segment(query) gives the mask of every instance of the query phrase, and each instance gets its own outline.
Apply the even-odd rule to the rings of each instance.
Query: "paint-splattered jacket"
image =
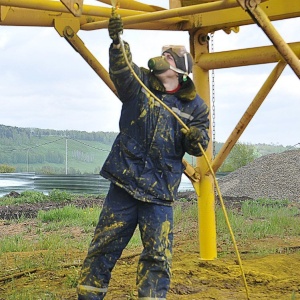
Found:
[[[131,73],[123,57],[121,49],[114,49],[110,46],[110,75],[118,92],[119,97],[122,102],[122,109],[119,124],[121,130],[113,145],[110,153],[100,173],[104,177],[123,188],[139,200],[167,205],[171,205],[176,196],[184,168],[182,161],[185,152],[197,156],[201,155],[200,149],[191,147],[186,140],[184,134],[180,131],[181,127],[176,119],[144,90]],[[178,115],[188,127],[195,126],[201,130],[203,137],[201,144],[205,150],[209,142],[208,131],[209,123],[207,106],[197,94],[193,83],[190,78],[184,83],[179,91],[174,94],[168,94],[161,83],[149,70],[137,67],[132,61],[129,45],[125,42],[126,53],[136,73],[146,86]]]

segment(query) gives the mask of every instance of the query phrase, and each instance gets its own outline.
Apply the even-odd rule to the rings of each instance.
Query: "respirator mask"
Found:
[[[160,74],[170,69],[176,72],[181,75],[180,78],[181,80],[186,81],[189,73],[191,73],[193,63],[191,55],[187,52],[185,46],[170,45],[166,45],[168,46],[163,46],[162,50],[162,54],[167,53],[171,54],[175,62],[176,67],[171,66],[167,61],[163,55],[157,57],[151,58],[148,62],[148,66],[151,71],[155,74]]]

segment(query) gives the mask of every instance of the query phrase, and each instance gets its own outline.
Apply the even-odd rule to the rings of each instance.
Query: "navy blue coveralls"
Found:
[[[142,88],[130,71],[124,59],[121,49],[115,49],[111,46],[109,51],[110,63],[110,76],[116,87],[119,97],[122,102],[122,110],[119,124],[120,132],[115,141],[100,174],[111,181],[111,186],[107,196],[86,258],[83,264],[81,276],[78,287],[79,300],[86,300],[103,299],[107,291],[112,270],[138,225],[144,249],[140,257],[137,272],[137,279],[138,297],[145,300],[158,299],[166,299],[166,295],[170,285],[173,235],[173,214],[172,203],[176,197],[184,167],[181,160],[186,152],[199,157],[202,153],[198,147],[190,145],[181,131],[181,127],[177,120]],[[129,45],[125,41],[125,47],[128,58],[137,75],[151,91],[175,112],[188,127],[195,126],[201,130],[203,137],[201,143],[205,150],[209,142],[208,131],[209,125],[208,108],[204,102],[196,93],[195,86],[189,77],[182,84],[180,90],[173,94],[168,94],[162,84],[153,73],[146,69],[137,67],[132,61]]]

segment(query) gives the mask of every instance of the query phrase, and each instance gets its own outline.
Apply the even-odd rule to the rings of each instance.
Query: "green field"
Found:
[[[82,174],[98,174],[108,154],[112,144],[118,134],[115,132],[89,132],[69,130],[61,131],[48,129],[28,128],[23,128],[0,125],[0,165],[9,166],[13,167],[13,172],[34,172],[42,174]],[[244,144],[242,149],[253,149],[253,158],[272,153],[278,153],[291,148],[291,146],[269,145],[264,144],[252,145]],[[196,163],[196,159],[186,154],[185,159],[194,166]],[[214,142],[215,155],[221,148],[223,143]],[[0,167],[0,172],[12,172],[10,171],[3,171]]]

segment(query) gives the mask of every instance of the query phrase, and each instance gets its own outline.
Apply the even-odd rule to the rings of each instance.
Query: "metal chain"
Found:
[[[211,93],[212,111],[212,133],[213,151],[213,156],[214,158],[216,154],[215,143],[216,143],[215,138],[216,127],[215,120],[216,115],[215,108],[215,73],[213,68],[211,71]],[[214,51],[214,33],[211,33],[210,36],[210,52],[213,53]]]

